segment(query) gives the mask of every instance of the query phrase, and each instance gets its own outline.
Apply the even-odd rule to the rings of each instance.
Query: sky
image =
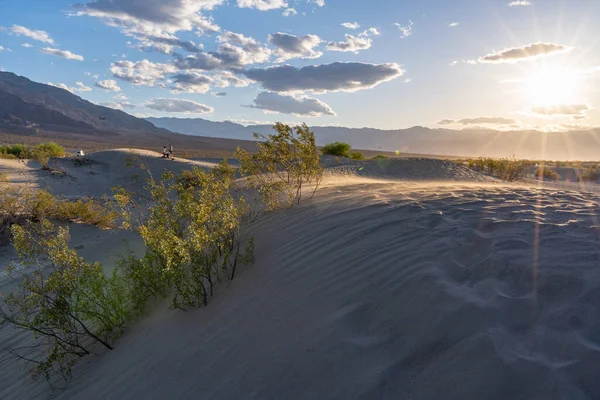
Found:
[[[140,117],[204,118],[216,121],[229,120],[246,124],[282,122],[397,129],[418,125],[436,128],[465,128],[571,130],[600,125],[600,23],[600,0],[145,0],[0,0],[0,69],[63,88],[91,102],[119,109]]]

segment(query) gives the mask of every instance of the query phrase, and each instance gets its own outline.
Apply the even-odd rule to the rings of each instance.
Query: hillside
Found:
[[[6,122],[14,120],[9,116],[13,116],[20,120],[39,125],[42,128],[52,128],[68,132],[86,127],[100,131],[124,131],[143,132],[147,134],[166,133],[146,120],[135,117],[118,110],[96,105],[77,96],[66,90],[45,84],[34,82],[28,79],[9,72],[0,71],[0,93],[4,104],[5,99],[10,99],[8,106],[2,105],[0,118]],[[25,105],[21,102],[38,106],[34,107]],[[61,117],[57,114],[62,114],[65,118]]]

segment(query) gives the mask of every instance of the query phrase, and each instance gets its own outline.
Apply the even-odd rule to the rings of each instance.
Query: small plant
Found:
[[[95,343],[112,350],[112,343],[122,332],[122,328],[132,315],[131,303],[128,297],[128,288],[116,271],[110,278],[104,274],[100,265],[87,263],[73,250],[68,247],[69,233],[67,228],[56,228],[46,219],[38,223],[29,223],[24,227],[17,225],[12,226],[13,243],[22,264],[37,268],[24,278],[18,290],[3,298],[0,310],[0,323],[8,323],[19,329],[32,332],[35,344],[10,352],[14,357],[35,363],[34,376],[43,376],[49,381],[55,372],[66,380],[70,377],[72,367],[82,357],[92,353],[90,345]],[[44,270],[37,260],[48,259],[50,265],[49,270]]]
[[[354,151],[350,153],[349,158],[350,158],[354,160],[365,160],[363,153],[356,151]]]
[[[388,159],[390,158],[384,155],[378,155],[374,157],[373,156],[372,160],[379,160]]]
[[[578,177],[578,182],[585,181],[597,181],[600,177],[600,166],[599,164],[595,164],[589,166],[584,169]]]
[[[328,144],[322,147],[321,152],[325,155],[330,155],[342,157],[349,158],[350,156],[351,145],[347,143],[343,142],[333,142],[335,143]]]
[[[557,172],[550,168],[544,165],[541,165],[536,169],[535,174],[536,178],[542,180],[547,179],[551,179],[552,181],[556,181],[561,178],[560,177],[560,176]]]
[[[323,171],[315,142],[315,137],[306,124],[294,128],[278,122],[273,128],[278,134],[266,136],[255,134],[255,139],[262,140],[257,143],[258,150],[254,155],[238,147],[236,154],[241,163],[240,171],[247,179],[249,186],[258,192],[267,210],[273,210],[283,206],[290,206],[301,203],[302,189],[306,184],[314,184],[313,195],[321,182]]]

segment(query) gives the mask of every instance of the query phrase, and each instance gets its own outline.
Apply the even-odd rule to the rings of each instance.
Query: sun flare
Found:
[[[559,69],[547,68],[536,72],[529,77],[526,82],[528,95],[531,103],[537,106],[544,106],[568,104],[578,100],[581,82],[575,72]]]

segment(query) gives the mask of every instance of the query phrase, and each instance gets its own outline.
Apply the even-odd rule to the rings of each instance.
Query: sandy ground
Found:
[[[557,187],[539,188],[531,184],[506,184],[442,160],[400,160],[386,164],[350,163],[339,165],[332,159],[323,161],[330,168],[320,192],[299,207],[266,215],[250,228],[256,236],[256,262],[225,287],[221,287],[208,307],[186,312],[168,311],[166,305],[129,329],[113,351],[85,359],[75,370],[73,380],[67,390],[51,392],[44,382],[31,382],[24,371],[11,365],[0,365],[0,399],[282,399],[592,399],[600,396],[596,367],[600,362],[600,298],[599,195]],[[73,173],[80,190],[97,195],[116,183],[112,179],[130,180],[118,165],[127,153],[96,154],[100,164],[88,167],[109,177],[94,176],[84,183],[87,166]],[[108,263],[125,238],[122,233],[97,233],[81,226],[82,255]],[[0,327],[0,344],[20,343],[22,337]],[[158,172],[167,163],[175,169],[190,167],[144,155]],[[65,178],[45,177],[46,184]]]

